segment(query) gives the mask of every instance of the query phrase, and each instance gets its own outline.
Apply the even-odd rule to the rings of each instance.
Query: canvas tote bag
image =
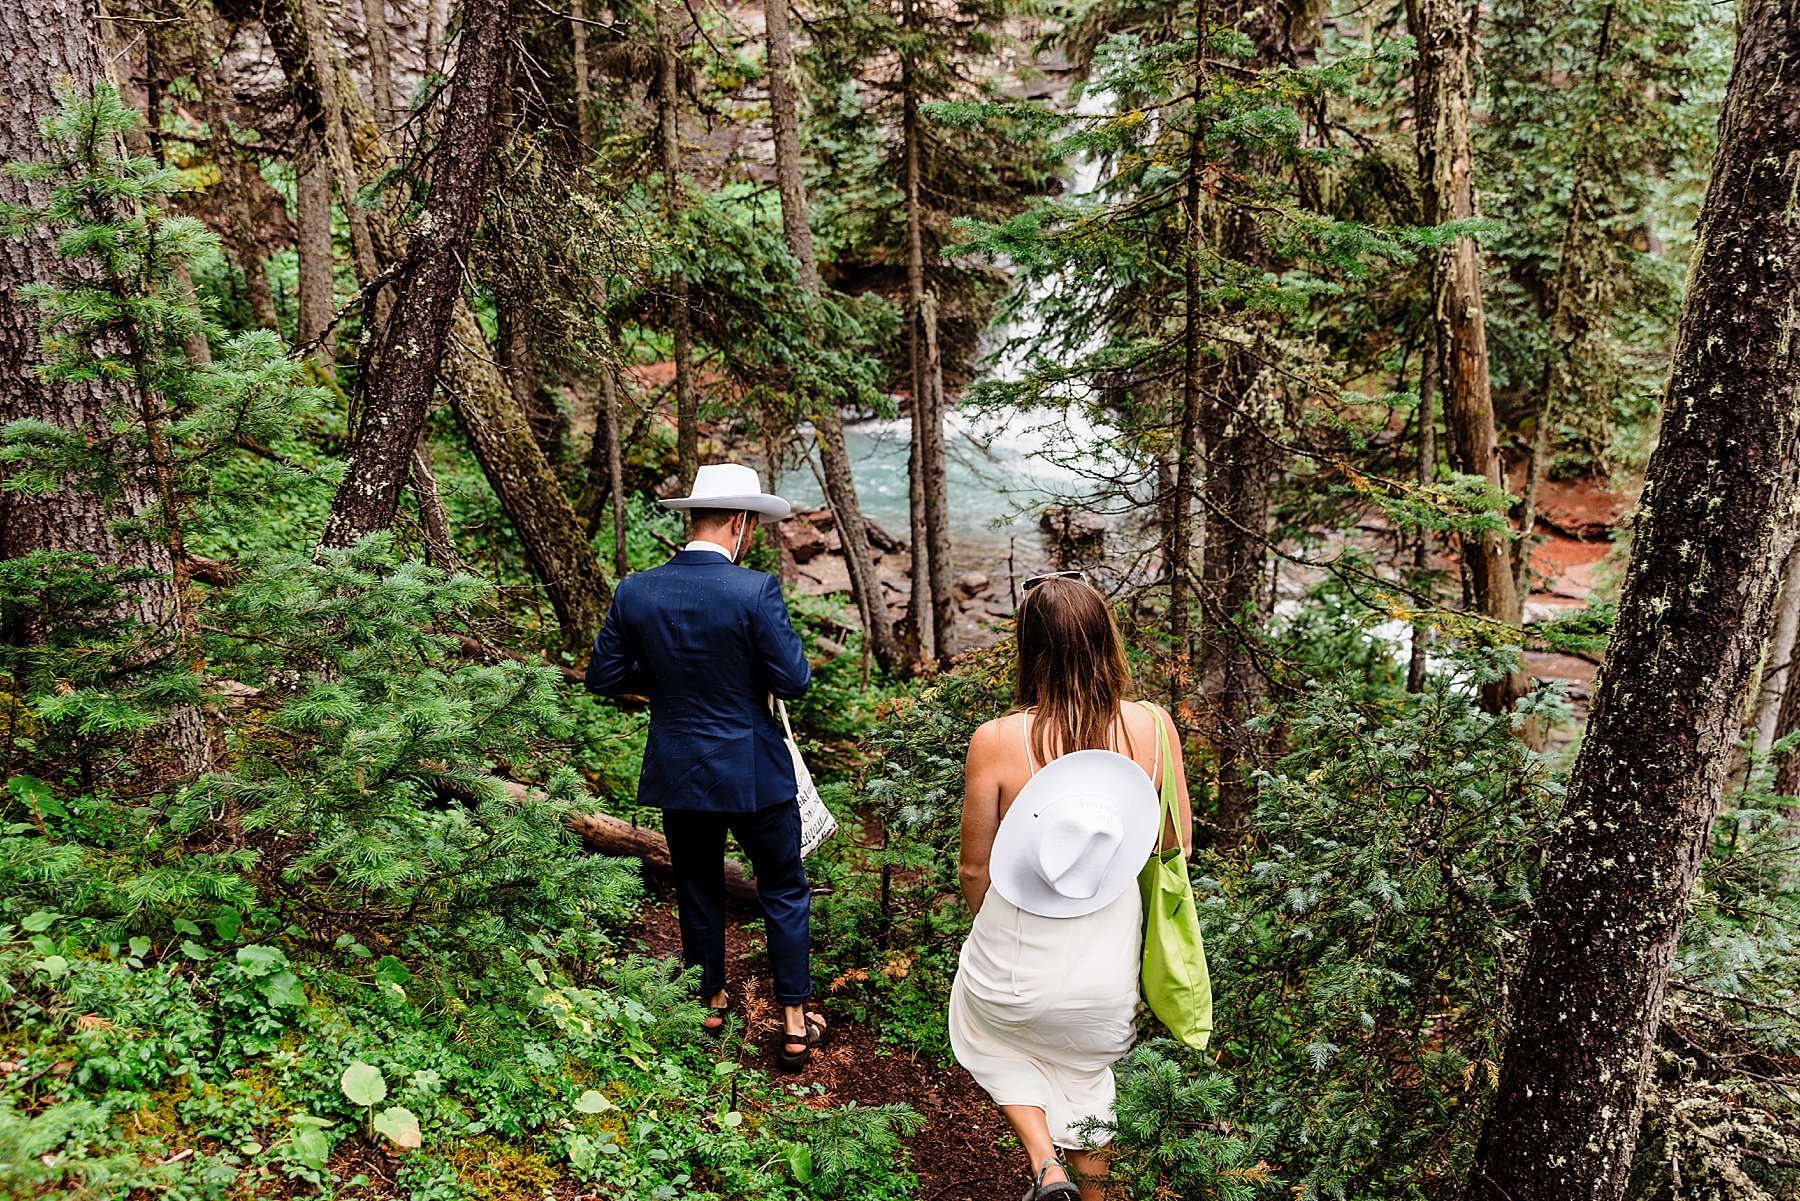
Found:
[[[801,821],[801,849],[803,857],[812,854],[823,841],[837,832],[838,824],[822,800],[806,766],[792,731],[784,701],[777,699],[775,703],[783,726],[786,745],[791,757],[798,789],[797,798]]]
[[[1138,877],[1145,919],[1141,984],[1146,1004],[1177,1040],[1198,1051],[1206,1048],[1213,1027],[1211,987],[1196,906],[1185,855],[1179,844],[1170,850],[1153,852]],[[1158,828],[1159,845],[1165,824],[1179,825],[1172,755],[1166,727],[1157,708],[1145,702],[1156,722],[1162,768],[1161,801],[1162,820]]]

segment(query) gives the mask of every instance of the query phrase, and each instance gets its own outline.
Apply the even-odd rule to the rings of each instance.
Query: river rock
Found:
[[[807,521],[783,521],[777,525],[778,534],[784,547],[798,565],[808,563],[826,550],[826,539],[816,526]]]
[[[973,598],[988,590],[991,584],[990,576],[978,571],[972,571],[964,574],[957,580],[956,586],[966,597]]]
[[[1103,516],[1068,506],[1057,505],[1047,507],[1040,518],[1040,529],[1054,540],[1073,545],[1096,546],[1104,542],[1109,525]]]

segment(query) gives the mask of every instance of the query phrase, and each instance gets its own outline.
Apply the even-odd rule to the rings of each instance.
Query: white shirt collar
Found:
[[[728,548],[708,540],[697,540],[688,542],[682,550],[687,551],[707,551],[716,553],[730,560],[732,556]]]

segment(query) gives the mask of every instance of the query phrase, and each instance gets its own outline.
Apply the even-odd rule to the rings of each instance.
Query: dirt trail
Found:
[[[926,1117],[927,1125],[909,1141],[919,1182],[918,1201],[982,1201],[1014,1195],[1025,1186],[1024,1161],[996,1107],[961,1067],[936,1062],[880,1043],[872,1031],[834,1013],[826,997],[818,1007],[832,1024],[831,1035],[804,1072],[788,1078],[777,1073],[774,1037],[778,1016],[765,970],[754,965],[762,959],[762,936],[741,926],[750,915],[733,907],[727,937],[727,958],[733,1011],[746,1025],[740,1060],[779,1078],[824,1085],[823,1099],[839,1104],[855,1101],[866,1106],[904,1102]],[[637,935],[646,954],[679,958],[680,938],[669,887],[654,884]]]

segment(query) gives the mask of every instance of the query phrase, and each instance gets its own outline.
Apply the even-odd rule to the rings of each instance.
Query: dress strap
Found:
[[[1163,767],[1162,762],[1162,739],[1159,735],[1155,740],[1154,763],[1151,779],[1152,784],[1160,786]],[[1160,713],[1152,703],[1147,701],[1138,702],[1152,715],[1153,727],[1160,736],[1162,731]]]
[[[1032,751],[1030,736],[1031,713],[1027,710],[1022,712],[1022,740],[1029,768],[1029,775],[1035,775],[1037,767]]]

